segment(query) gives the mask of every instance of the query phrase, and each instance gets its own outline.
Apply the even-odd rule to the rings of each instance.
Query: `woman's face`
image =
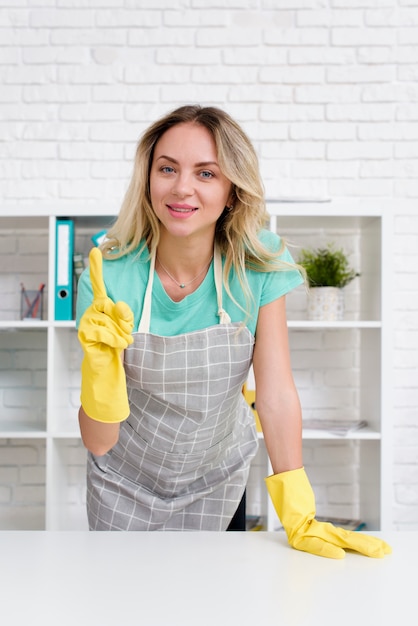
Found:
[[[175,237],[186,237],[207,235],[214,236],[216,222],[226,206],[232,201],[232,184],[222,173],[218,164],[214,139],[208,130],[203,126],[191,123],[181,123],[171,128],[164,133],[156,144],[150,174],[150,191],[152,206],[165,232]]]

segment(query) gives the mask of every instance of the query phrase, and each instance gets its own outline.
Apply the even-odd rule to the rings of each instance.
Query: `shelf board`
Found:
[[[13,439],[17,438],[22,439],[81,439],[80,432],[78,429],[74,428],[63,429],[52,432],[45,430],[47,429],[41,428],[37,429],[30,425],[26,424],[4,423],[0,423],[0,439]]]
[[[324,429],[325,430],[314,429],[303,429],[302,434],[303,441],[316,440],[338,440],[342,441],[351,440],[374,440],[379,441],[381,438],[381,433],[368,427],[367,427],[350,432],[344,435],[339,435]],[[259,439],[263,440],[264,438],[262,431],[257,433]]]
[[[49,326],[49,322],[45,320],[35,320],[31,321],[27,320],[9,320],[11,321],[4,320],[0,320],[0,330],[9,330],[7,331],[22,330],[44,329]]]
[[[352,224],[360,218],[380,217],[386,211],[391,209],[390,204],[379,199],[379,203],[371,202],[369,198],[353,198],[346,199],[337,199],[333,200],[328,198],[314,199],[289,198],[273,199],[266,199],[266,205],[268,213],[272,216],[289,220],[295,217],[300,218],[301,216],[314,218],[316,220],[325,217],[333,219],[337,219],[342,223]]]
[[[75,320],[61,321],[54,320],[52,321],[42,320],[38,321],[16,320],[0,320],[0,331],[11,331],[32,330],[47,329],[48,327],[61,328],[68,328],[75,329]]]
[[[3,203],[0,209],[1,217],[33,217],[37,218],[54,216],[58,217],[62,216],[69,217],[81,217],[85,216],[90,217],[95,216],[100,217],[118,215],[120,207],[118,204],[84,200],[78,204],[72,200],[67,201],[63,200],[57,201],[50,201],[44,200],[37,203],[20,201],[15,203]]]
[[[356,329],[381,328],[381,321],[375,320],[353,320],[331,321],[321,321],[299,320],[288,320],[287,324],[289,328],[310,329],[344,329],[349,328]]]
[[[38,427],[31,424],[21,422],[21,423],[1,421],[0,424],[0,438],[3,439],[15,438],[34,439],[46,439],[46,431],[45,427]]]
[[[318,440],[323,439],[342,440],[340,441],[349,440],[381,440],[381,435],[379,432],[367,427],[358,430],[354,430],[343,435],[336,434],[327,430],[311,429],[303,429],[302,434],[303,440]]]

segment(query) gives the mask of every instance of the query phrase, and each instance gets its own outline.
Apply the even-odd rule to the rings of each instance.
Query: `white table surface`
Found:
[[[349,552],[344,560],[331,560],[290,549],[283,533],[246,532],[216,533],[201,532],[189,533],[118,533],[1,531],[0,536],[0,577],[1,623],[5,626],[109,626],[271,626],[359,626],[387,624],[418,625],[418,533],[385,533],[384,538],[393,546],[393,554],[381,559],[372,559]]]

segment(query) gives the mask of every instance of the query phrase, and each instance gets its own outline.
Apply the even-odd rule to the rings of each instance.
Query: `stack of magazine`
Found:
[[[348,530],[357,531],[364,530],[367,528],[365,523],[360,520],[331,517],[316,516],[315,519],[320,522],[327,522],[331,523],[335,526]]]
[[[303,428],[309,430],[320,430],[328,432],[335,435],[344,436],[351,432],[353,432],[366,427],[367,423],[365,420],[353,421],[352,420],[346,421],[321,419],[303,419]]]

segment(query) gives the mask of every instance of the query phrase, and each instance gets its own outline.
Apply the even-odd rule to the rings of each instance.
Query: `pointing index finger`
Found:
[[[106,290],[103,278],[102,267],[102,254],[100,250],[96,247],[92,248],[89,254],[90,270],[90,278],[93,290],[93,295],[94,299],[102,298],[106,298],[107,296]]]

